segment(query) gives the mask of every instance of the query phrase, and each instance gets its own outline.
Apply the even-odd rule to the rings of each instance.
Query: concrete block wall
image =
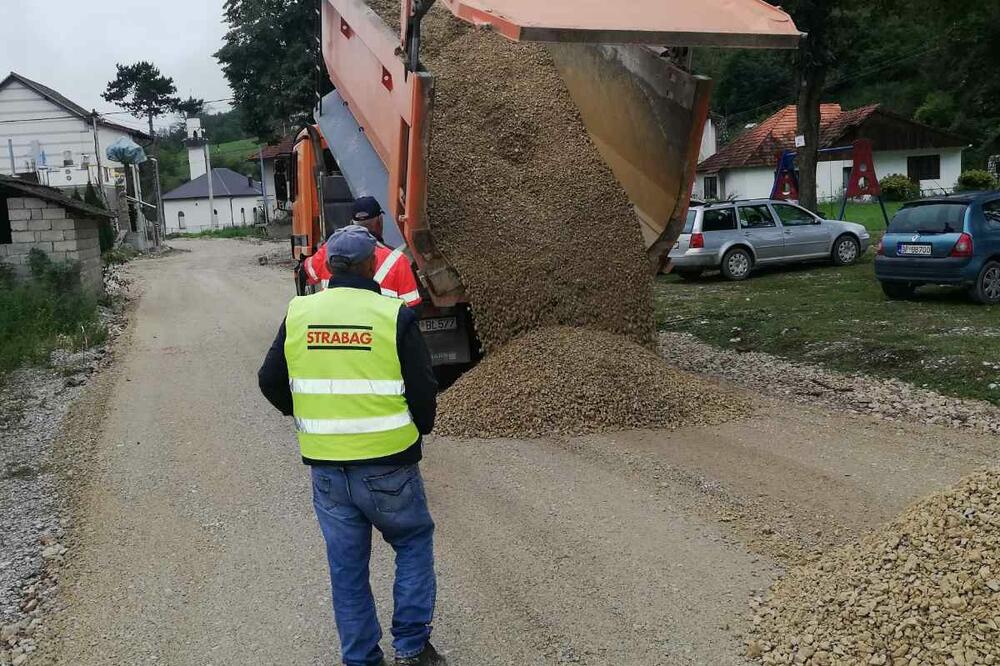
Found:
[[[86,289],[98,293],[103,290],[102,267],[99,240],[99,220],[81,217],[58,204],[31,197],[8,197],[7,203],[12,239],[11,244],[0,244],[0,261],[13,265],[18,274],[26,277],[29,273],[28,264],[28,254],[33,247],[43,251],[54,261],[79,261],[81,268],[81,280]]]

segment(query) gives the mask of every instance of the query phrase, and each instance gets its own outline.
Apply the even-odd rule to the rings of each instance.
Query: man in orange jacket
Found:
[[[413,307],[419,305],[422,301],[410,263],[402,248],[393,250],[386,246],[383,239],[384,221],[383,211],[375,198],[368,196],[355,199],[353,213],[354,223],[365,227],[378,241],[375,251],[376,269],[374,280],[379,284],[382,294],[403,300],[406,306]],[[302,263],[309,285],[320,285],[324,288],[331,277],[324,243],[317,251]]]

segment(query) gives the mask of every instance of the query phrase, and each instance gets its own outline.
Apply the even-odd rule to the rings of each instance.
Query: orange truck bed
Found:
[[[489,27],[509,39],[552,42],[552,53],[593,139],[637,208],[652,265],[659,265],[679,233],[688,204],[704,122],[707,116],[710,83],[669,63],[653,45],[759,48],[795,48],[801,36],[788,15],[762,0],[620,0],[438,0],[459,19]],[[449,307],[465,300],[459,277],[437,249],[427,220],[427,173],[433,73],[416,69],[420,17],[432,2],[401,0],[401,31],[396,34],[361,0],[324,0],[322,14],[322,53],[335,90],[332,101],[323,101],[318,118],[325,139],[350,183],[352,161],[381,163],[380,198],[411,254],[435,306]],[[309,253],[317,239],[309,238],[293,251]],[[628,104],[605,105],[606,99],[627,100]],[[334,138],[347,124],[351,131]]]

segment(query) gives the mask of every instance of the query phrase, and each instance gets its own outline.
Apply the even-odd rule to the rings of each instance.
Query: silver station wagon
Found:
[[[683,231],[669,256],[672,271],[686,278],[696,277],[706,270],[719,270],[729,280],[745,280],[756,266],[829,258],[836,265],[854,264],[867,250],[871,239],[866,227],[855,223],[824,219],[796,205],[783,201],[757,199],[743,201],[696,204],[692,202]]]

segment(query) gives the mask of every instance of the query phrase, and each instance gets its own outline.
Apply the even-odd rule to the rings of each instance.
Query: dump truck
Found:
[[[696,46],[740,48],[795,48],[802,37],[787,13],[760,0],[626,0],[616,3],[593,0],[437,0],[459,20],[490,29],[510,40],[545,42],[596,147],[631,200],[640,222],[651,271],[660,269],[684,224],[709,105],[711,81],[688,71],[682,54]],[[428,165],[434,146],[430,131],[435,74],[421,64],[421,24],[436,0],[401,0],[398,34],[362,0],[321,0],[321,51],[334,90],[319,101],[314,123],[298,133],[286,172],[293,213],[291,252],[299,262],[313,253],[332,230],[349,223],[353,197],[375,195],[386,212],[384,241],[392,247],[404,246],[415,270],[424,301],[419,322],[438,370],[465,368],[479,357],[470,305],[459,273],[439,250],[427,215]],[[299,294],[307,290],[302,270],[297,277]]]

